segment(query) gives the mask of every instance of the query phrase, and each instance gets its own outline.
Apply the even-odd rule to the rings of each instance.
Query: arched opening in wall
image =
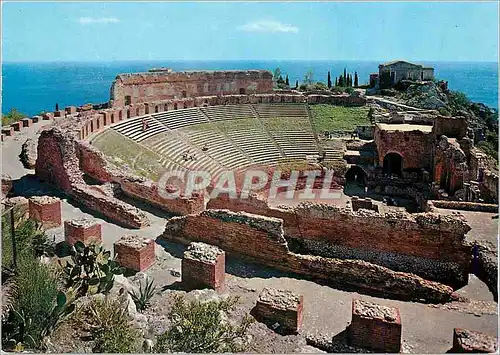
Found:
[[[187,98],[187,91],[183,90],[182,92],[182,96],[183,98]]]
[[[168,111],[168,106],[166,103],[164,106],[164,110],[165,112]]]
[[[131,105],[131,97],[130,95],[126,95],[125,98],[125,106]]]
[[[91,121],[90,130],[92,133],[94,130],[94,123],[95,122]]]
[[[383,172],[390,175],[393,174],[398,175],[402,175],[403,163],[403,159],[401,155],[397,153],[389,153],[385,155],[383,162]]]
[[[118,113],[118,119],[120,122],[123,118],[123,113],[121,109]]]
[[[114,122],[114,113],[112,113],[111,116],[111,124],[115,123]]]
[[[155,113],[158,113],[159,111],[158,105],[155,105]]]
[[[353,183],[358,185],[365,186],[367,185],[367,176],[365,172],[361,167],[357,166],[353,166],[346,172],[345,176],[346,180],[346,184],[350,183],[351,184]]]
[[[184,102],[183,107],[184,109],[188,108],[188,106],[186,102]]]
[[[139,116],[139,113],[140,111],[138,107],[136,109],[136,116]]]
[[[130,118],[131,117],[131,113],[129,108],[127,111],[127,118]]]
[[[243,94],[242,95],[246,94],[246,92],[245,88],[240,88],[239,90],[239,94]]]
[[[178,108],[178,104],[176,103],[174,103],[174,110],[177,110]]]
[[[145,114],[149,114],[149,105],[145,105]]]
[[[349,195],[354,195],[361,196],[366,193],[367,181],[368,180],[366,172],[362,168],[358,166],[353,166],[348,169],[345,175],[346,181],[344,187],[344,194]]]

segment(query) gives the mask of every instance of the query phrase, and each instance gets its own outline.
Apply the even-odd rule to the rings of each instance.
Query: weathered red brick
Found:
[[[265,288],[260,294],[253,312],[257,318],[272,326],[278,322],[281,331],[295,333],[299,331],[302,325],[303,315],[303,295],[298,295],[287,290],[280,290],[269,288]]]
[[[496,353],[498,346],[498,339],[495,337],[484,333],[458,328],[454,328],[453,335],[453,345],[452,352],[459,353]]]
[[[122,266],[135,271],[144,271],[153,265],[155,261],[155,244],[154,240],[138,236],[123,236],[121,239],[114,243],[114,252],[117,260]]]
[[[75,242],[80,241],[87,245],[92,243],[99,244],[102,242],[101,229],[101,224],[97,222],[86,219],[74,219],[64,222],[65,234],[65,240],[69,245],[73,245]]]
[[[378,305],[373,303],[357,299],[353,299],[352,304],[352,320],[349,329],[349,338],[352,345],[386,353],[398,353],[401,349],[401,339],[402,329],[400,313],[398,308]]]
[[[46,229],[57,227],[61,225],[62,221],[61,206],[61,202],[58,198],[47,196],[36,196],[29,199],[29,218],[41,223],[43,228]]]
[[[224,291],[225,285],[225,252],[217,247],[203,243],[191,243],[188,248],[184,253],[182,261],[182,283],[188,288],[210,288],[220,292]]]

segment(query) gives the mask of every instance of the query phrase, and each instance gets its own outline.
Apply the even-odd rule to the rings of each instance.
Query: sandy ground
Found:
[[[493,335],[497,334],[497,305],[484,284],[471,275],[469,285],[458,291],[469,301],[451,303],[444,305],[430,305],[377,298],[350,292],[341,291],[258,265],[244,263],[229,256],[226,268],[227,293],[241,296],[241,305],[238,312],[247,312],[253,307],[260,291],[265,287],[285,288],[304,295],[304,319],[303,328],[298,336],[281,336],[259,323],[252,327],[253,343],[253,351],[270,353],[297,352],[319,352],[319,350],[305,345],[305,334],[318,334],[334,336],[344,331],[351,318],[351,303],[354,298],[374,301],[381,304],[399,307],[402,319],[404,351],[415,353],[443,353],[451,348],[453,328],[458,327],[486,332]],[[159,313],[154,318],[160,323],[168,307],[170,293],[177,292],[180,279],[171,274],[170,270],[180,271],[180,265],[183,247],[178,245],[164,243],[157,245],[158,263],[145,273],[155,278],[155,282],[163,291],[155,297],[152,310]],[[149,227],[139,230],[133,230],[121,227],[86,211],[63,198],[62,203],[63,220],[84,216],[102,222],[103,244],[111,249],[114,241],[125,234],[135,234],[155,238],[163,232],[165,215],[151,209],[146,212],[152,223]],[[18,179],[35,171],[24,169],[18,159],[22,143],[29,136],[34,136],[37,130],[48,122],[41,122],[26,132],[2,143],[2,170],[14,179]],[[473,228],[467,238],[482,238],[496,244],[497,219],[492,224],[491,215],[461,212],[471,221]],[[25,177],[16,183],[16,192],[23,195],[51,193],[47,187]],[[59,240],[63,240],[63,227],[58,227],[48,232]],[[349,197],[344,195],[338,202],[345,204]],[[194,291],[189,294],[195,294],[200,291]]]

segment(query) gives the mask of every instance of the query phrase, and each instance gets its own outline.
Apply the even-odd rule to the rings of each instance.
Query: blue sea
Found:
[[[111,83],[117,74],[146,71],[154,67],[169,67],[175,71],[194,70],[266,69],[272,71],[279,66],[283,75],[288,74],[291,85],[297,80],[301,81],[309,70],[313,71],[315,81],[327,81],[327,72],[331,70],[332,82],[346,67],[348,72],[358,71],[360,84],[367,83],[370,73],[377,72],[379,62],[361,61],[285,61],[137,61],[115,62],[17,63],[2,63],[2,112],[7,113],[12,107],[28,115],[33,115],[43,111],[53,111],[57,102],[61,108],[72,105],[78,106],[87,103],[102,103],[108,101]],[[498,108],[498,63],[476,62],[472,63],[458,62],[424,62],[425,65],[434,66],[436,78],[449,81],[449,89],[464,92],[472,101],[483,103],[491,107]]]

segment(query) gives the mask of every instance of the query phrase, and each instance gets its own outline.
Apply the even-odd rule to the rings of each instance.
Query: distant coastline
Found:
[[[378,61],[334,61],[316,60],[312,61],[294,60],[239,60],[199,61],[169,60],[167,61],[127,61],[105,62],[62,62],[58,63],[42,62],[3,62],[2,69],[3,83],[2,112],[6,113],[13,107],[28,115],[33,115],[42,111],[53,110],[56,102],[62,107],[72,105],[81,105],[87,103],[101,103],[109,100],[109,88],[116,75],[122,73],[146,71],[154,67],[169,67],[175,71],[192,70],[267,69],[271,71],[278,67],[289,76],[291,82],[301,81],[308,70],[313,70],[315,81],[326,81],[328,69],[334,77],[339,75],[345,67],[350,71],[357,71],[360,79],[360,84],[368,82],[369,74],[378,71]],[[463,92],[474,102],[483,103],[493,108],[498,108],[498,64],[494,62],[421,62],[422,64],[434,66],[436,78],[449,81],[449,89]]]

